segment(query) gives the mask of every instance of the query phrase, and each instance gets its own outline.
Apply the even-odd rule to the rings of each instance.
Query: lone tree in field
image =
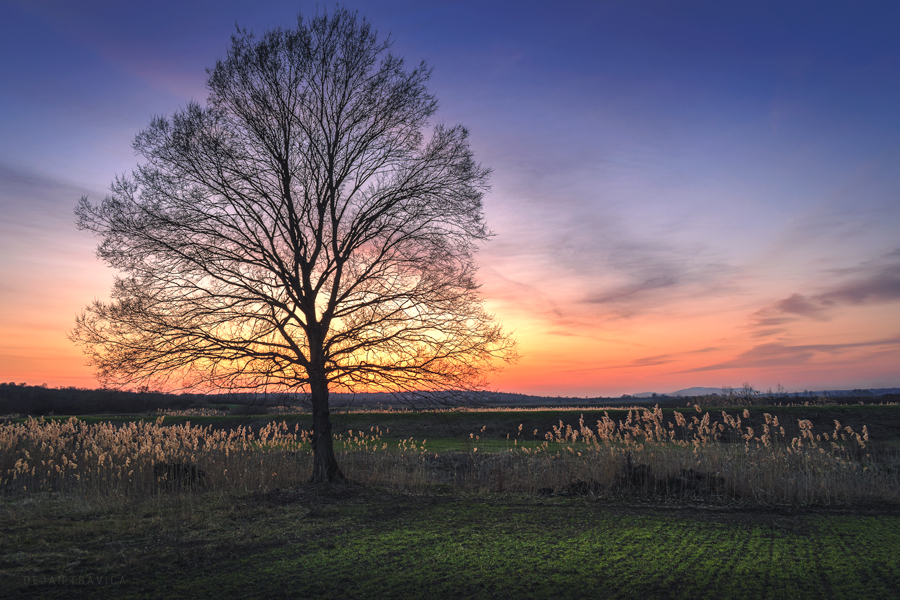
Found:
[[[440,391],[478,388],[494,359],[510,360],[515,345],[485,311],[477,290],[473,253],[489,235],[483,220],[482,201],[490,171],[474,161],[463,126],[429,125],[438,103],[425,87],[431,71],[423,63],[409,71],[390,51],[390,40],[379,41],[369,22],[341,8],[306,21],[299,16],[297,28],[271,30],[258,39],[244,29],[236,32],[226,57],[208,71],[208,106],[191,103],[170,118],[157,117],[135,139],[134,148],[144,159],[130,177],[116,177],[109,195],[97,206],[82,197],[76,210],[78,226],[101,237],[97,255],[118,271],[110,302],[93,302],[78,318],[71,338],[82,346],[101,381],[115,385],[175,381],[186,388],[246,390],[279,389],[308,391],[313,413],[314,482],[343,479],[333,453],[328,389],[383,391]]]

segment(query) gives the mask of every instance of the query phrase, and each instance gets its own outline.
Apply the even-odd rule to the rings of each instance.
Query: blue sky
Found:
[[[488,223],[497,235],[480,253],[482,289],[492,310],[519,338],[523,359],[494,382],[505,391],[582,395],[666,391],[694,385],[784,385],[790,389],[900,385],[900,67],[900,5],[895,3],[547,2],[384,2],[346,4],[368,17],[411,65],[423,59],[434,68],[430,88],[441,103],[438,120],[467,125],[477,158],[494,169],[492,192],[484,199]],[[170,114],[191,99],[205,100],[205,69],[224,53],[236,23],[255,31],[294,24],[297,12],[315,13],[313,2],[142,2],[3,1],[0,12],[6,30],[0,42],[0,184],[0,379],[91,385],[91,376],[65,335],[83,304],[107,296],[112,275],[91,255],[95,241],[75,229],[72,211],[79,196],[101,199],[111,179],[136,165],[130,142],[155,114]]]

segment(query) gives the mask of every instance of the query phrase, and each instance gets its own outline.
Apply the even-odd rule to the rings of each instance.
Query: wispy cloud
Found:
[[[584,298],[583,302],[590,304],[598,304],[605,305],[627,303],[634,308],[636,302],[646,302],[646,298],[662,290],[674,288],[680,284],[681,280],[675,272],[654,276],[644,280],[596,292]]]
[[[568,369],[561,372],[573,373],[612,370],[633,368],[637,368],[667,364],[675,361],[679,359],[679,355],[671,354],[663,354],[652,356],[636,359],[627,363],[623,363],[576,369]]]
[[[877,271],[863,278],[838,287],[828,292],[820,294],[812,299],[824,306],[831,306],[837,304],[848,304],[852,305],[879,302],[891,302],[900,300],[900,264],[896,264]]]
[[[720,348],[712,347],[707,347],[699,349],[675,353],[669,353],[638,358],[626,363],[622,363],[588,368],[576,369],[572,369],[561,371],[568,373],[623,369],[648,367],[668,364],[684,360],[693,355],[717,351]]]
[[[630,318],[685,299],[707,294],[732,286],[732,277],[739,269],[722,260],[713,249],[699,243],[678,241],[672,236],[661,236],[655,239],[631,232],[613,230],[601,241],[591,241],[583,262],[576,263],[585,284],[583,296],[575,301],[608,315],[621,318]],[[568,240],[560,240],[561,249],[571,246],[577,238],[587,237],[587,232],[580,228],[573,228],[574,236]],[[688,228],[687,224],[672,224],[674,228],[681,227]]]
[[[800,294],[793,294],[793,295],[777,303],[774,308],[774,312],[782,314],[793,314],[808,317],[819,320],[826,320],[824,313],[826,308],[822,305],[821,300],[817,301],[808,299]]]
[[[72,184],[57,177],[22,168],[0,161],[0,189],[4,190],[4,196],[25,195],[32,197],[44,192],[65,192],[73,189]]]
[[[22,248],[33,246],[34,236],[48,236],[52,238],[60,238],[60,231],[70,228],[74,232],[74,223],[73,210],[78,198],[88,192],[83,187],[59,177],[33,170],[25,169],[0,161],[0,205],[3,209],[3,218],[0,222],[0,229],[6,237],[20,239],[15,244]]]
[[[752,315],[753,327],[757,329],[756,335],[769,335],[785,331],[782,325],[804,318],[827,322],[841,307],[858,305],[896,302],[900,300],[900,250],[894,250],[884,255],[877,265],[863,264],[851,270],[852,275],[848,281],[836,284],[818,293],[807,295],[796,293],[756,312]]]
[[[836,344],[818,344],[790,345],[779,343],[769,343],[758,345],[740,354],[732,360],[685,370],[679,373],[688,373],[732,369],[744,369],[758,367],[787,367],[807,364],[814,357],[819,354],[825,354],[834,356],[843,354],[854,349],[870,347],[895,350],[900,349],[900,335],[894,337],[872,341]]]

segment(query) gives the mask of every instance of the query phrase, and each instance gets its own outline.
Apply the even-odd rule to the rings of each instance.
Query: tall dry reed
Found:
[[[832,432],[814,433],[810,421],[798,421],[796,435],[789,436],[777,417],[767,414],[752,420],[746,409],[741,416],[674,413],[674,421],[665,421],[659,407],[629,410],[626,418],[616,421],[606,414],[591,427],[582,418],[576,426],[558,423],[540,443],[526,442],[521,425],[504,450],[488,452],[478,448],[483,431],[471,434],[468,450],[438,453],[428,451],[426,442],[407,439],[388,444],[383,430],[350,431],[334,436],[341,468],[349,478],[367,484],[412,492],[425,492],[440,489],[473,492],[509,492],[586,495],[601,498],[630,496],[788,504],[843,504],[900,500],[900,460],[894,455],[872,453],[866,428],[857,433],[837,422]],[[5,493],[56,492],[84,497],[144,497],[172,492],[173,487],[190,490],[262,491],[302,484],[311,473],[310,432],[275,421],[258,431],[243,427],[227,431],[189,425],[166,426],[162,416],[152,423],[136,422],[118,426],[109,423],[89,424],[74,418],[65,421],[40,419],[0,425],[0,487]],[[192,477],[200,471],[204,474],[190,485],[172,486],[172,473]]]

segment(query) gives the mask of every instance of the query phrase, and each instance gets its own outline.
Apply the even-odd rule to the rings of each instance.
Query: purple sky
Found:
[[[789,389],[900,386],[900,40],[900,3],[802,2],[483,2],[361,2],[350,4],[395,40],[394,50],[413,65],[423,59],[435,68],[430,88],[442,104],[437,119],[468,126],[477,158],[494,169],[493,190],[485,199],[487,219],[496,236],[481,252],[483,291],[493,312],[519,337],[523,359],[494,382],[500,390],[575,395],[668,391],[695,385],[784,385]],[[115,175],[129,172],[136,162],[130,141],[152,118],[206,97],[204,69],[223,56],[236,23],[255,31],[294,25],[297,12],[315,13],[315,2],[120,2],[5,0],[0,5],[0,53],[0,380],[94,386],[78,350],[64,338],[82,305],[107,296],[112,274],[93,258],[94,239],[74,228],[73,206],[83,193],[98,201]]]

